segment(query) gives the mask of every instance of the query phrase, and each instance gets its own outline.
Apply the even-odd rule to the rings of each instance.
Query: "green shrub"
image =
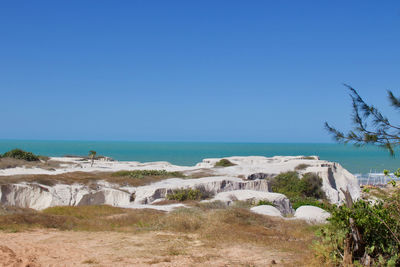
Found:
[[[20,149],[14,149],[12,150],[7,152],[3,154],[3,157],[7,157],[17,159],[29,161],[39,161],[39,157],[31,152],[27,152]]]
[[[146,177],[152,176],[165,177],[185,177],[184,173],[178,172],[168,172],[165,170],[134,170],[132,171],[119,171],[112,174],[114,176],[128,176],[132,178],[139,179]]]
[[[322,180],[317,174],[313,173],[305,173],[300,181],[303,183],[303,194],[307,197],[313,197],[317,199],[324,199],[327,197],[322,189]]]
[[[331,210],[331,218],[328,219],[330,223],[320,230],[319,234],[321,239],[315,246],[318,256],[325,262],[338,266],[342,264],[343,259],[346,236],[351,236],[350,217],[354,223],[354,225],[360,233],[363,245],[357,250],[353,252],[353,262],[357,265],[364,255],[369,255],[371,258],[371,266],[399,266],[400,262],[399,258],[400,246],[399,235],[400,237],[400,215],[399,211],[400,205],[400,193],[396,192],[394,196],[388,198],[384,201],[379,201],[374,204],[364,200],[360,200],[354,203],[351,209],[343,205],[335,208]]]
[[[226,159],[222,159],[220,160],[217,162],[216,162],[214,166],[217,167],[227,167],[237,165],[235,164],[230,161]]]
[[[203,187],[199,187],[195,189],[189,188],[174,189],[172,192],[167,194],[166,198],[169,200],[185,201],[188,200],[203,200],[212,197],[213,195],[212,193],[208,191]]]
[[[311,197],[323,199],[326,196],[322,190],[322,180],[318,175],[311,173],[305,174],[300,180],[298,173],[293,171],[294,172],[290,172],[282,173],[275,177],[271,182],[271,188],[273,192],[281,193],[285,195],[289,198]]]
[[[297,197],[302,196],[302,192],[305,190],[304,185],[296,172],[285,172],[287,173],[282,173],[275,177],[271,182],[271,188],[273,192],[281,193],[285,195],[290,198],[293,197]]]

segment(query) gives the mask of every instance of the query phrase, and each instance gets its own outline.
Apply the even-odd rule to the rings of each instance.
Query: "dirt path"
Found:
[[[81,232],[50,230],[36,230],[31,232],[13,233],[6,233],[0,232],[0,266],[27,266],[31,267],[44,266],[154,266],[269,266],[276,262],[278,266],[294,266],[293,256],[287,253],[270,251],[264,247],[246,244],[231,244],[212,247],[206,246],[193,235],[187,234],[179,234],[164,232],[155,232],[138,234],[111,232]]]

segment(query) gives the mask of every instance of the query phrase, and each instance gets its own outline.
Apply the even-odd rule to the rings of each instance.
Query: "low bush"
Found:
[[[150,177],[155,176],[167,178],[168,177],[185,177],[184,173],[178,172],[168,172],[165,170],[134,170],[132,171],[119,171],[112,174],[114,176],[127,176],[131,178],[140,179],[146,177]]]
[[[303,185],[303,191],[302,193],[307,197],[313,197],[317,199],[324,199],[327,197],[322,189],[322,180],[317,174],[313,173],[307,173],[305,174],[304,174],[301,180],[301,181]]]
[[[311,173],[304,174],[301,180],[297,172],[285,172],[287,173],[282,173],[275,177],[271,182],[271,188],[273,192],[281,193],[285,195],[290,198],[309,197],[324,199],[325,195],[322,189],[322,179],[318,175]]]
[[[7,158],[11,158],[23,160],[30,161],[39,161],[39,157],[31,152],[27,152],[20,149],[14,149],[5,153],[4,153],[2,157]]]
[[[210,198],[214,195],[212,193],[208,191],[203,187],[199,187],[195,189],[189,188],[174,189],[172,192],[167,194],[166,198],[169,200],[183,201],[192,200],[203,200],[209,198]]]
[[[216,162],[214,166],[217,167],[228,167],[237,165],[233,163],[227,159],[223,159],[219,160],[218,162]]]
[[[304,195],[301,193],[305,190],[304,185],[299,177],[298,173],[294,172],[285,172],[287,173],[282,173],[277,176],[273,179],[271,181],[271,188],[273,192],[281,193],[285,195],[290,198],[293,197],[298,197]]]

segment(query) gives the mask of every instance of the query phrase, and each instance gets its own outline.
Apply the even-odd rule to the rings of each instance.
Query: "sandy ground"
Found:
[[[193,235],[189,234],[177,234],[166,232],[156,232],[136,234],[113,232],[81,232],[50,230],[45,229],[18,233],[8,233],[0,232],[0,266],[28,266],[32,267],[43,266],[177,266],[288,266],[300,265],[294,263],[294,256],[289,253],[275,251],[249,244],[231,244],[212,246],[206,246]]]

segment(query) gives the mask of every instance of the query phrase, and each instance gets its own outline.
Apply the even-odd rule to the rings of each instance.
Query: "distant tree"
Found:
[[[89,152],[89,156],[91,160],[91,168],[93,166],[95,157],[96,157],[97,152],[92,150],[90,151]]]
[[[353,111],[352,118],[354,126],[354,129],[350,131],[346,134],[342,132],[325,122],[325,127],[334,137],[338,142],[349,143],[349,142],[359,146],[367,144],[375,144],[388,149],[391,155],[394,155],[394,147],[400,144],[400,126],[392,124],[387,117],[382,114],[377,108],[372,105],[367,104],[361,97],[355,89],[348,85],[344,85],[349,89],[352,101]],[[400,111],[400,98],[394,96],[392,92],[388,90],[388,98],[390,103],[396,110]]]

